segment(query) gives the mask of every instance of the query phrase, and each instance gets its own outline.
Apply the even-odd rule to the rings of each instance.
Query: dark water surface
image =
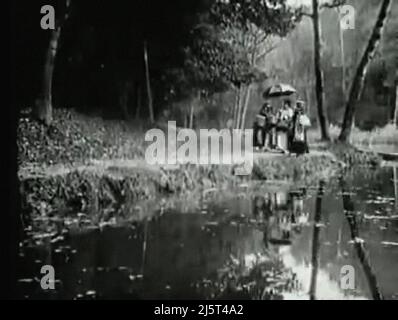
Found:
[[[160,212],[157,205],[153,205],[153,218],[138,222],[118,222],[100,226],[77,227],[70,223],[54,230],[63,230],[61,236],[55,232],[50,236],[27,241],[21,248],[20,289],[21,296],[26,298],[67,299],[115,298],[140,299],[166,298],[177,299],[203,298],[294,299],[371,299],[379,297],[390,299],[398,299],[398,232],[397,191],[392,167],[375,171],[361,170],[348,174],[342,182],[337,179],[310,188],[258,185],[248,193],[246,185],[229,193],[213,191],[200,198],[195,209],[184,206],[184,199],[178,200],[174,206]],[[40,286],[40,268],[44,263],[54,266],[56,279],[55,290],[42,290]],[[355,269],[355,289],[343,290],[340,286],[340,271],[347,264]]]

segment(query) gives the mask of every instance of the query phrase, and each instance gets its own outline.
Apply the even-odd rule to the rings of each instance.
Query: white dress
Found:
[[[285,150],[289,149],[288,148],[288,132],[284,130],[277,130],[277,145],[280,149]],[[288,123],[290,122],[293,116],[293,110],[289,108],[290,109],[284,109],[280,111],[279,115],[279,119],[280,119],[285,122]]]

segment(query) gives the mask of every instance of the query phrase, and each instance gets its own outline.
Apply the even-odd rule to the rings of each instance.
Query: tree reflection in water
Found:
[[[33,238],[21,247],[20,291],[22,296],[34,298],[51,298],[55,295],[61,299],[84,298],[112,298],[119,297],[149,299],[159,298],[176,299],[187,298],[302,299],[354,299],[366,297],[377,299],[384,297],[388,299],[394,298],[397,287],[395,247],[387,247],[382,244],[397,242],[394,190],[393,185],[384,183],[394,175],[391,170],[372,172],[368,170],[355,176],[346,175],[344,181],[329,181],[326,189],[323,184],[306,190],[264,186],[260,188],[254,187],[240,196],[241,190],[231,193],[214,192],[213,196],[208,196],[202,207],[187,209],[182,205],[170,203],[162,214],[151,220],[138,221],[133,224],[127,222],[100,228],[94,225],[90,228],[79,225],[79,215],[67,217],[73,224],[61,220],[63,240],[58,239],[56,221],[52,219],[37,220],[34,227],[54,231],[49,238]],[[35,279],[40,272],[39,267],[43,262],[55,265],[57,281],[57,291],[51,296],[44,294]],[[343,265],[353,265],[356,272],[356,289],[348,292],[339,287],[340,270]],[[358,240],[360,235],[365,239],[366,247]],[[377,218],[369,219],[370,213]],[[185,199],[191,204],[193,199]]]

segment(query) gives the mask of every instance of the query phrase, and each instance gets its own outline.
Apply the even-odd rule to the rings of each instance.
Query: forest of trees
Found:
[[[17,69],[19,104],[23,107],[34,107],[38,118],[50,125],[52,107],[73,108],[85,112],[126,119],[143,118],[153,123],[166,110],[182,125],[192,127],[201,120],[212,126],[224,125],[230,118],[237,129],[251,126],[252,116],[262,105],[262,93],[269,84],[280,81],[292,84],[307,103],[311,118],[317,121],[322,139],[329,140],[329,122],[343,126],[340,140],[347,142],[354,119],[357,125],[366,126],[366,113],[372,119],[373,112],[386,115],[374,120],[377,125],[396,118],[396,81],[398,37],[398,3],[391,0],[304,1],[276,0],[272,1],[252,0],[203,0],[194,2],[177,0],[167,3],[163,1],[119,1],[116,5],[108,1],[88,1],[60,0],[48,1],[56,10],[56,30],[43,30],[39,28],[41,2],[36,0],[16,6],[25,23],[17,25]],[[340,24],[341,14],[339,10],[344,3],[352,5],[355,9],[355,29],[343,31]]]
[[[325,89],[325,97],[327,116],[332,124],[342,125],[346,103],[351,85],[360,60],[368,44],[381,7],[382,1],[357,1],[353,0],[345,2],[356,8],[355,23],[355,28],[351,30],[344,30],[340,28],[338,7],[332,10],[326,8],[321,11],[321,29],[327,31],[322,32],[322,67],[324,75]],[[396,99],[396,76],[398,53],[398,21],[395,17],[398,13],[398,5],[392,1],[390,18],[386,22],[381,41],[369,66],[365,84],[365,89],[360,98],[361,109],[356,114],[356,124],[365,129],[369,129],[376,125],[381,126],[393,119],[394,107]],[[275,81],[291,82],[299,90],[301,97],[309,103],[310,113],[313,121],[317,121],[315,83],[313,59],[314,55],[312,43],[312,21],[304,18],[301,23],[275,51],[270,54],[265,62],[266,67],[270,72],[271,78]]]

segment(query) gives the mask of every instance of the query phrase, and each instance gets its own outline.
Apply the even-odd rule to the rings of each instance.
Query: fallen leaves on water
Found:
[[[364,219],[371,220],[396,220],[398,219],[398,215],[385,216],[381,215],[369,215],[365,214],[364,217]]]
[[[380,243],[384,246],[393,247],[398,247],[398,242],[383,241],[383,242]]]

